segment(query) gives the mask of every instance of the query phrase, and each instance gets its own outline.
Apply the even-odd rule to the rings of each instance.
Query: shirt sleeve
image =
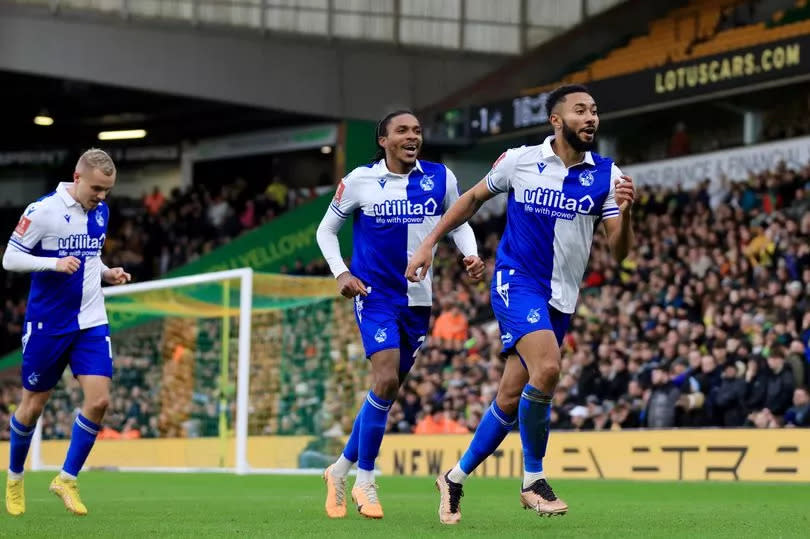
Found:
[[[349,270],[341,256],[338,233],[345,221],[354,210],[360,207],[355,185],[348,176],[339,183],[334,197],[316,232],[316,240],[321,251],[335,278]]]
[[[444,200],[444,209],[446,210],[450,208],[460,196],[460,193],[456,176],[449,167],[445,166],[446,172],[446,188]]]
[[[4,254],[2,262],[3,268],[9,271],[26,272],[52,271],[56,270],[56,265],[59,259],[54,257],[45,257],[35,256],[22,251],[14,244],[10,243],[7,247]]]
[[[354,210],[360,207],[360,203],[357,183],[352,181],[350,176],[347,176],[339,183],[334,197],[329,207],[337,216],[344,220],[350,216]]]
[[[344,223],[345,219],[339,216],[330,205],[330,209],[325,214],[316,232],[316,240],[321,251],[329,267],[335,278],[345,272],[349,271],[341,255],[339,241],[337,234]]]
[[[612,166],[610,182],[609,192],[602,207],[602,214],[601,216],[603,220],[618,217],[620,213],[620,211],[615,201],[615,183],[617,179],[621,181],[622,172],[614,163]]]
[[[494,163],[486,178],[487,185],[490,191],[494,193],[504,193],[508,192],[511,186],[511,181],[514,174],[517,162],[518,154],[517,149],[509,149],[500,156]]]
[[[465,222],[461,225],[449,233],[450,236],[458,249],[465,256],[478,256],[477,244],[474,232],[469,224]],[[449,209],[458,199],[460,195],[457,179],[454,174],[449,168],[446,167],[446,189],[444,201],[444,210]]]
[[[44,236],[47,230],[45,224],[47,219],[37,202],[29,205],[24,212],[11,235],[8,243],[24,253],[30,254]]]

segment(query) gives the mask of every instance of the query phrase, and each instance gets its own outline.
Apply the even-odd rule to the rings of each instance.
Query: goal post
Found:
[[[229,320],[227,298],[228,281],[239,280],[239,336],[237,368],[237,411],[235,435],[235,470],[238,475],[248,473],[247,450],[248,405],[248,389],[250,360],[253,271],[250,267],[237,269],[138,283],[134,283],[104,288],[105,298],[119,297],[168,288],[180,288],[214,282],[224,282],[224,317],[226,328]],[[223,331],[223,339],[228,339],[228,331]],[[222,346],[222,353],[227,355],[227,346]]]
[[[240,474],[272,471],[298,473],[330,452],[335,439],[316,441],[346,433],[345,418],[352,416],[361,400],[358,388],[366,386],[367,367],[360,354],[351,302],[337,296],[333,278],[266,274],[243,268],[103,288],[110,322],[114,369],[110,403],[99,438],[87,463],[87,468],[175,471],[205,470]],[[66,451],[72,420],[81,404],[80,388],[68,370],[47,404],[32,441],[31,469],[58,469]],[[131,420],[138,428],[127,430]]]

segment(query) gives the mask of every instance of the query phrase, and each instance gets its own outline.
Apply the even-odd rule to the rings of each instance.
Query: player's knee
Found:
[[[396,398],[399,387],[399,378],[397,373],[384,373],[375,377],[375,381],[373,389],[374,393],[379,397],[386,400],[392,400]]]
[[[103,395],[101,396],[97,396],[93,398],[87,403],[89,408],[98,415],[103,415],[109,405],[109,395]]]
[[[43,411],[45,402],[30,401],[26,403],[22,403],[18,408],[14,414],[17,420],[24,425],[29,426],[34,425]]]
[[[518,393],[502,391],[500,389],[496,397],[496,405],[503,413],[509,416],[515,416],[518,410],[521,392],[521,391],[516,392]]]
[[[549,391],[556,387],[560,374],[560,364],[559,360],[548,360],[542,362],[534,367],[530,373],[530,384],[536,387]]]
[[[23,399],[15,413],[15,415],[19,421],[26,425],[31,425],[35,423],[41,414],[48,399],[49,393],[28,393],[23,395]]]

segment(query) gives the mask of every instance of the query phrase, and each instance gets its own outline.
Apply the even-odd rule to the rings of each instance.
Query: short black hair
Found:
[[[590,90],[585,85],[577,84],[570,84],[558,87],[548,94],[546,102],[546,107],[547,117],[550,118],[553,109],[557,103],[565,98],[568,94],[581,92],[591,94]]]
[[[375,145],[377,148],[373,161],[377,162],[385,157],[385,150],[379,143],[379,138],[387,136],[388,125],[394,117],[405,114],[416,116],[411,110],[405,109],[399,109],[386,114],[378,123],[375,130]],[[419,121],[418,116],[417,119]]]
[[[415,116],[414,112],[408,109],[400,109],[387,113],[378,123],[376,129],[376,137],[382,137],[387,136],[387,129],[388,125],[393,118],[397,116],[407,114]]]

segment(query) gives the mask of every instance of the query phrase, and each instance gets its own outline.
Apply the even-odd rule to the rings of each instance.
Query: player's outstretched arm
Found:
[[[623,174],[615,183],[615,201],[620,211],[619,217],[605,220],[604,225],[608,240],[610,250],[613,257],[617,262],[623,261],[634,245],[634,234],[632,226],[632,207],[635,195],[635,191],[632,178]]]
[[[416,282],[423,280],[426,276],[428,270],[432,264],[433,254],[433,248],[440,239],[450,231],[465,223],[479,210],[483,203],[496,195],[488,188],[486,180],[482,180],[471,189],[464,193],[445,213],[439,222],[414,253],[410,260],[406,270],[405,276],[409,281]]]

